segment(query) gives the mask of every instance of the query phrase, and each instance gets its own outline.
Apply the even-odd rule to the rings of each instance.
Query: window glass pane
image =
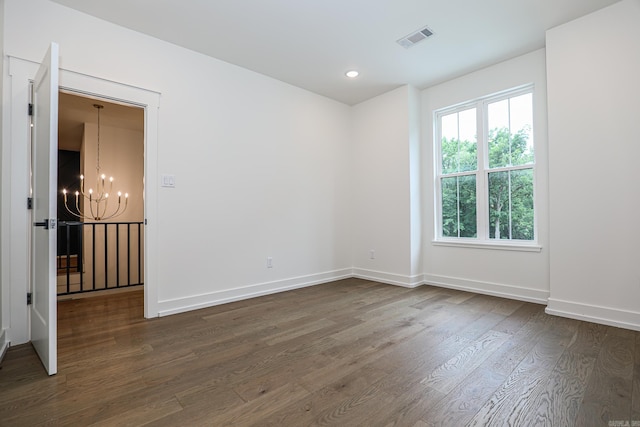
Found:
[[[509,239],[509,181],[508,177],[509,171],[501,172],[489,173],[489,206],[490,238],[495,239]]]
[[[510,114],[512,141],[512,164],[517,165],[532,164],[534,161],[533,140],[532,125],[533,127],[532,94],[530,93],[515,97],[510,99]]]
[[[457,113],[442,116],[441,121],[441,132],[442,136],[441,145],[442,169],[442,174],[454,173],[458,171],[458,117]]]
[[[458,237],[458,231],[459,227],[458,216],[457,177],[451,177],[449,178],[442,178],[441,182],[442,206],[442,233],[443,237]]]
[[[441,148],[442,170],[442,174],[470,171],[476,170],[477,166],[476,109],[474,108],[441,117]]]
[[[532,105],[532,94],[529,93],[515,97],[492,103],[488,105],[488,132],[489,168],[495,168],[516,165],[532,164],[534,159],[533,152],[533,145],[532,124],[533,120]]]
[[[488,138],[489,160],[489,167],[493,168],[509,166],[510,161],[509,120],[509,106],[508,99],[492,103],[488,105]]]
[[[533,185],[533,169],[526,169],[522,170],[497,172],[489,173],[489,238],[494,239],[504,239],[533,240],[534,236]]]
[[[474,108],[459,112],[459,139],[460,143],[459,150],[459,172],[472,171],[477,170],[477,142],[476,109]]]
[[[534,208],[533,169],[525,169],[523,170],[511,171],[511,194],[512,204],[511,208],[512,224],[512,239],[525,240],[534,240]]]
[[[464,237],[473,238],[477,237],[476,203],[476,176],[473,175],[458,177],[459,185],[459,193],[460,233],[460,237]]]
[[[468,176],[442,178],[441,183],[442,205],[442,233],[443,237],[477,237],[476,214],[476,178],[474,174]]]
[[[489,130],[498,129],[510,129],[509,118],[509,101],[510,100],[506,99],[501,101],[490,103],[488,106],[488,124]]]

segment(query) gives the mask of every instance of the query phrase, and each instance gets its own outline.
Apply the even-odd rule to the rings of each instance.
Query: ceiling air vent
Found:
[[[414,45],[430,37],[435,33],[426,26],[398,40],[397,39],[397,43],[406,48],[412,47]]]

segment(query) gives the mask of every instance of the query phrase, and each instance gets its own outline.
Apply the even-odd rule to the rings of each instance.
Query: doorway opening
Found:
[[[144,124],[144,108],[61,90],[59,94],[58,127],[58,243],[56,256],[58,300],[143,289],[144,281]],[[91,209],[90,202],[77,192],[97,191],[96,185],[100,185],[102,180],[98,173],[103,173],[107,175],[106,193],[113,191],[107,199],[111,212],[117,205],[126,206],[125,210],[115,217],[104,219],[88,218],[79,214],[78,210],[89,214]],[[114,179],[113,183],[108,182],[111,175]]]

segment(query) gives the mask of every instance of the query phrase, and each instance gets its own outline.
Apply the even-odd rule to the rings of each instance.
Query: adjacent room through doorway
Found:
[[[66,91],[59,91],[58,156],[58,241],[56,258],[58,300],[143,289],[144,282],[144,108],[90,97]]]

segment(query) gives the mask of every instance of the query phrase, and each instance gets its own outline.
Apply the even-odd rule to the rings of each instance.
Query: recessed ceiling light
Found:
[[[355,70],[350,70],[345,73],[346,76],[350,78],[354,78],[358,76],[359,74],[359,72]]]

